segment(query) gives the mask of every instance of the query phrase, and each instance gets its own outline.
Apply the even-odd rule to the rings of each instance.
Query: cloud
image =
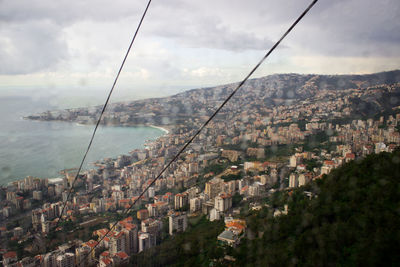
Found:
[[[320,1],[311,12],[310,16],[304,20],[303,24],[297,30],[293,39],[293,45],[304,51],[309,55],[316,54],[328,56],[345,57],[388,57],[399,56],[400,52],[399,46],[400,36],[400,20],[398,19],[400,15],[400,3],[395,0],[369,1],[360,0],[341,0],[337,1]]]
[[[223,22],[221,17],[208,15],[207,11],[202,12],[195,9],[197,7],[187,7],[179,10],[173,10],[175,14],[165,13],[162,9],[158,9],[152,17],[157,17],[148,27],[151,35],[172,40],[180,45],[193,48],[206,48],[236,51],[257,50],[262,50],[273,43],[265,36],[259,37],[250,31],[244,30],[237,30],[235,25],[229,25]],[[171,20],[171,17],[176,18]]]
[[[21,22],[8,25],[0,28],[0,63],[0,74],[23,74],[36,72],[50,68],[55,68],[60,62],[68,57],[68,53],[66,43],[61,34],[59,28],[50,21],[46,20],[39,20],[26,23]]]
[[[201,67],[199,68],[194,69],[190,70],[186,69],[183,70],[184,72],[185,73],[192,76],[197,77],[204,78],[202,77],[218,76],[220,77],[228,74],[220,68],[213,68]]]
[[[238,0],[200,1],[167,0],[153,1],[125,70],[130,73],[135,73],[135,82],[148,82],[178,83],[189,80],[191,84],[200,84],[204,81],[218,83],[226,81],[221,78],[238,77],[272,45],[311,1],[307,0],[252,0],[246,1]],[[92,73],[112,75],[118,67],[147,1],[115,0],[86,0],[82,1],[52,0],[0,0],[0,75],[16,75],[13,84],[17,83],[17,74],[37,74],[35,82],[40,80],[38,75],[48,71],[75,75]],[[269,67],[259,74],[266,75],[272,70],[299,72],[319,72],[325,63],[324,72],[337,72],[338,64],[328,66],[334,57],[343,58],[334,62],[356,62],[367,65],[362,70],[376,70],[377,66],[384,68],[385,59],[400,58],[400,2],[396,0],[337,0],[333,1],[319,1],[311,11],[282,44],[286,49],[276,51],[269,61]],[[310,64],[302,64],[309,56]],[[391,68],[395,65],[393,60],[387,65]],[[274,57],[279,59],[274,63]]]
[[[6,1],[0,1],[0,22],[4,22],[8,23],[19,22],[33,21],[45,19],[50,20],[61,25],[68,25],[82,20],[105,21],[113,21],[130,16],[139,16],[146,1],[146,0],[137,1],[117,0],[113,0],[112,4],[107,0],[85,0],[74,2],[67,0],[59,0],[55,1],[51,0],[20,0]]]
[[[136,2],[119,0],[110,5],[108,1],[82,1],[78,2],[41,0],[17,1],[0,1],[0,60],[5,63],[0,66],[0,74],[6,75],[34,73],[43,71],[72,70],[91,71],[105,65],[110,65],[110,61],[120,57],[121,51],[125,50],[146,1]],[[149,15],[145,22],[142,35],[171,40],[179,46],[184,46],[196,49],[206,48],[239,51],[250,49],[261,49],[269,42],[244,31],[236,31],[220,22],[218,17],[205,17],[199,13],[195,13],[179,1],[169,1],[169,4],[155,4],[154,11],[150,10]],[[173,9],[168,5],[174,3]]]

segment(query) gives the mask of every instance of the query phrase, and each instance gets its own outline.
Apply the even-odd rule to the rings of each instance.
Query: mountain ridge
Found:
[[[314,83],[319,82],[318,85],[319,90],[338,90],[362,88],[382,84],[390,84],[400,82],[400,70],[392,70],[390,71],[386,71],[367,74],[340,74],[336,75],[312,74],[285,73],[273,74],[257,78],[249,79],[243,86],[243,90],[253,87],[253,88],[259,83],[272,83],[272,85],[278,86],[280,85],[279,80],[290,78],[295,79],[299,82],[303,82],[303,86],[308,82],[313,81]],[[239,82],[230,83],[209,87],[190,89],[184,92],[176,94],[170,97],[183,95],[201,90],[213,90],[221,88],[232,88],[237,86]],[[292,80],[288,82],[293,84],[288,84],[283,88],[290,90],[289,85],[299,87],[294,84]],[[348,80],[354,78],[360,79],[360,84]],[[332,83],[335,79],[340,81],[336,81],[337,87],[335,88]],[[362,86],[359,86],[363,83],[367,83]]]
[[[277,74],[251,79],[245,84],[221,111],[220,114],[232,112],[237,114],[254,109],[263,110],[263,114],[270,113],[270,109],[283,105],[294,105],[301,102],[305,105],[315,103],[344,99],[351,112],[364,116],[368,116],[373,113],[390,111],[400,105],[400,70],[361,75]],[[195,121],[204,116],[209,116],[235,88],[238,83],[232,83],[213,87],[193,89],[167,97],[146,99],[110,104],[103,118],[103,124],[128,126],[141,125],[177,125]],[[50,111],[26,117],[33,120],[48,120],[71,121],[88,124],[92,124],[96,121],[102,105],[89,108],[80,108],[57,111]],[[345,111],[346,115],[350,111]]]

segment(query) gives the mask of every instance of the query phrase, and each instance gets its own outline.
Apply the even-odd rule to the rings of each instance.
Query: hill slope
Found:
[[[250,228],[263,233],[262,238],[244,242],[236,252],[237,265],[264,266],[335,266],[339,265],[352,266],[394,266],[399,264],[400,260],[399,248],[400,244],[400,150],[392,154],[384,153],[377,155],[371,155],[359,162],[352,162],[336,170],[322,179],[294,191],[289,198],[289,215],[276,218],[269,216],[262,218],[262,213],[255,215],[250,221]],[[310,200],[305,197],[304,191],[311,191],[318,196]]]
[[[254,111],[268,113],[268,109],[283,105],[292,105],[296,110],[295,103],[307,106],[311,104],[319,104],[329,101],[340,101],[345,100],[344,110],[348,113],[366,116],[382,112],[389,112],[400,105],[400,70],[366,75],[322,75],[278,74],[249,80],[237,94],[225,107],[219,114],[239,114],[250,110]],[[210,115],[233,90],[238,83],[233,83],[209,88],[194,89],[168,97],[140,100],[129,102],[110,104],[103,120],[103,124],[124,125],[134,125],[143,124],[166,125],[189,124],[203,116]],[[81,123],[94,123],[102,107],[98,106],[91,108],[82,108],[59,111],[46,112],[27,117],[36,120],[50,120],[73,121]]]

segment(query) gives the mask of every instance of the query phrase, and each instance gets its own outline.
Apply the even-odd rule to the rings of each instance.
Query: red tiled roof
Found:
[[[224,193],[220,194],[220,197],[224,199],[227,198],[231,197],[231,195],[229,194]]]
[[[98,242],[93,240],[89,240],[89,241],[85,243],[86,245],[92,248],[95,248],[93,247],[97,246]]]
[[[3,259],[17,258],[15,257],[17,257],[17,253],[14,251],[10,251],[4,254],[3,255]]]
[[[136,228],[136,225],[130,223],[126,223],[124,226],[127,230],[131,230]]]
[[[241,230],[245,228],[246,227],[242,224],[238,222],[232,221],[234,222],[227,222],[226,225],[227,228],[233,227]]]
[[[33,257],[40,260],[42,260],[43,256],[42,258],[42,255],[37,255]]]
[[[96,230],[95,233],[100,236],[101,236],[101,237],[105,235],[108,230],[109,229],[104,228],[102,229]],[[110,235],[109,233],[108,235]]]
[[[104,257],[108,257],[110,255],[109,251],[105,251],[100,254],[100,255]]]
[[[108,265],[112,263],[112,261],[108,258],[104,258],[101,260],[105,263],[104,264]]]
[[[115,254],[122,259],[126,259],[130,257],[124,252],[122,251]]]

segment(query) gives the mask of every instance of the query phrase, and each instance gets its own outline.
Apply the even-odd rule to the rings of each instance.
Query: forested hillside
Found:
[[[249,220],[249,227],[259,233],[263,237],[245,241],[234,254],[237,260],[235,265],[240,266],[246,265],[251,266],[368,266],[398,266],[400,259],[399,247],[400,243],[400,150],[392,154],[388,153],[374,154],[359,162],[351,162],[335,170],[329,175],[296,190],[288,197],[289,209],[288,215],[275,218],[263,212],[253,214]],[[314,196],[311,200],[303,193],[306,191],[313,192]],[[281,196],[280,200],[284,202],[285,196]]]

